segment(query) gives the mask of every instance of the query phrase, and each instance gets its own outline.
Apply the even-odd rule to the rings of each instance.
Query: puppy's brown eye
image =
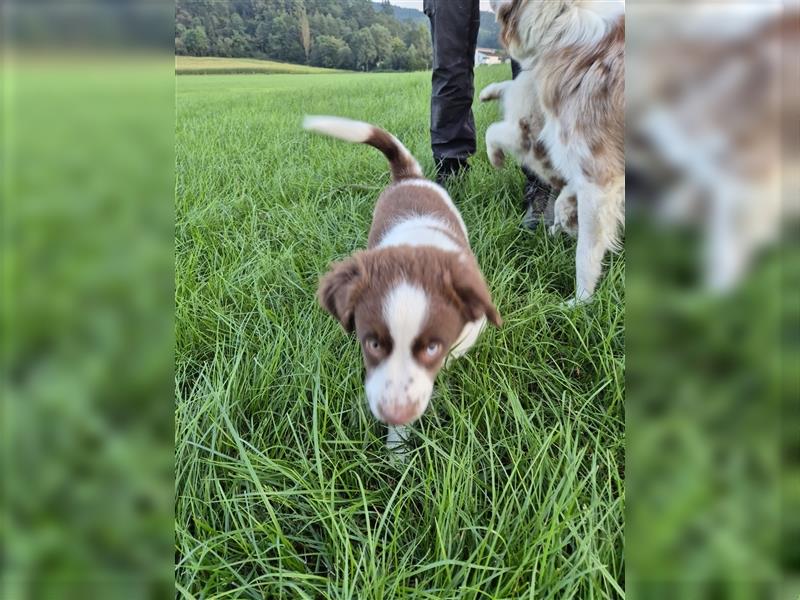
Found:
[[[432,358],[436,357],[439,353],[441,349],[441,344],[438,342],[430,342],[426,347],[425,352],[428,358]]]

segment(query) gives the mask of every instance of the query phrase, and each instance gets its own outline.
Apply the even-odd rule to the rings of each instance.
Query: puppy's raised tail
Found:
[[[364,143],[375,147],[385,155],[389,163],[393,181],[411,178],[422,178],[423,174],[418,163],[401,142],[391,134],[384,130],[365,122],[330,116],[306,116],[303,122],[303,128],[309,131],[313,131],[354,143]]]

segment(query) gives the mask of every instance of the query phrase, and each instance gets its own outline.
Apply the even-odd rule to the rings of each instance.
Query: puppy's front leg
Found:
[[[445,368],[449,367],[452,361],[466,354],[469,349],[476,343],[481,333],[486,326],[487,320],[485,316],[477,320],[466,323],[458,339],[453,345],[445,362]]]
[[[386,444],[393,457],[403,462],[406,462],[408,458],[408,450],[405,443],[409,440],[408,429],[406,426],[387,426],[387,439]]]
[[[494,83],[493,83],[485,87],[479,94],[479,101],[484,102],[502,99],[504,93],[511,84],[512,80]]]

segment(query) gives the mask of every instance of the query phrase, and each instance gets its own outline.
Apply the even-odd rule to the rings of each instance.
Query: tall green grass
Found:
[[[471,241],[505,322],[502,329],[487,331],[468,355],[440,374],[431,406],[414,428],[410,460],[404,466],[391,461],[383,445],[383,428],[372,419],[364,401],[361,358],[357,345],[315,302],[316,283],[329,263],[365,246],[373,202],[388,180],[386,161],[375,149],[308,135],[299,129],[303,113],[333,114],[373,121],[397,135],[431,172],[428,126],[430,74],[185,77],[178,80],[176,274],[176,582],[181,598],[614,598],[623,596],[624,430],[623,259],[611,257],[594,303],[571,310],[562,305],[574,289],[574,241],[520,227],[523,178],[514,166],[496,172],[487,164],[482,142],[468,174],[450,187],[469,229]],[[507,66],[477,69],[476,87],[509,77]],[[478,132],[498,117],[496,105],[475,105]]]

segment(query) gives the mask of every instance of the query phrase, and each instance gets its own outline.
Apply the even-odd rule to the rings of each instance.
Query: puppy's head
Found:
[[[467,324],[485,319],[497,326],[501,325],[501,318],[493,304],[487,287],[472,256],[428,248],[394,247],[361,252],[335,265],[320,283],[319,298],[322,307],[339,320],[347,332],[355,330],[361,345],[366,372],[366,395],[372,414],[381,421],[393,425],[409,424],[423,414],[430,400],[436,375]]]

